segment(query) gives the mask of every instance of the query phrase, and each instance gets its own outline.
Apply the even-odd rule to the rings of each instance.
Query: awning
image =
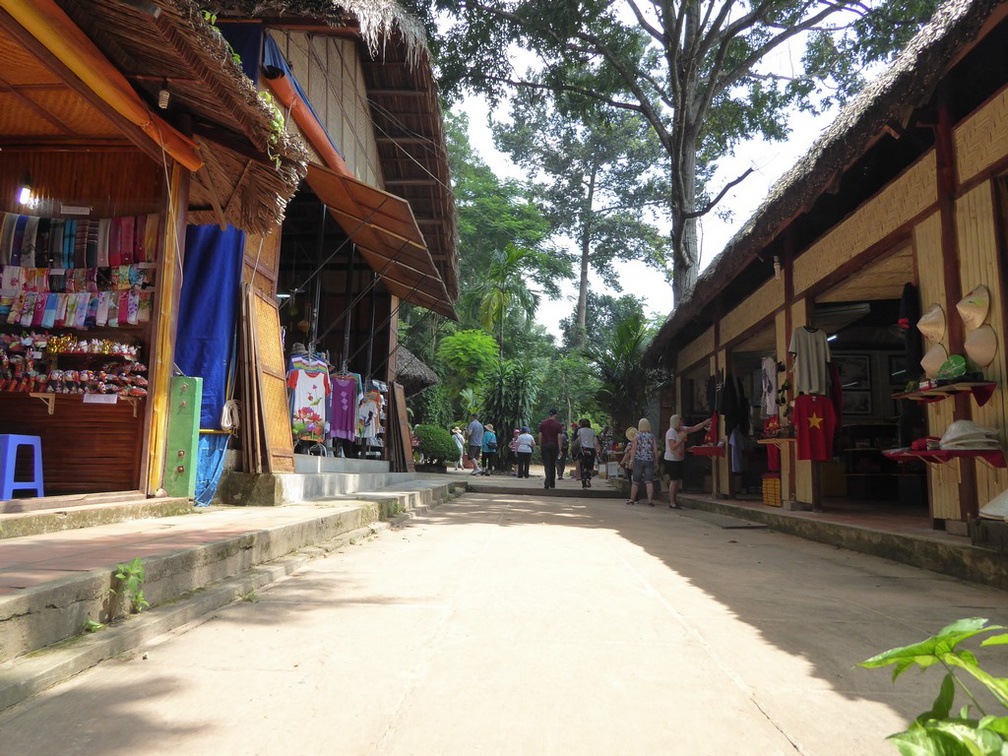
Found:
[[[379,275],[390,292],[401,299],[426,308],[453,319],[458,319],[445,285],[424,241],[409,204],[403,199],[350,177],[313,163],[308,167],[308,183],[375,272]]]

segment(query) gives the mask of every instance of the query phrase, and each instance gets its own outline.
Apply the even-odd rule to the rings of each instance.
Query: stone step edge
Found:
[[[173,631],[182,631],[208,620],[213,611],[237,600],[247,600],[254,591],[286,578],[312,560],[322,557],[393,528],[458,495],[457,489],[449,484],[444,486],[450,495],[383,521],[378,521],[320,542],[304,546],[296,551],[253,567],[241,573],[191,591],[136,615],[131,615],[94,633],[76,635],[61,642],[0,664],[0,711],[38,694],[110,658],[142,653],[142,647],[157,638]]]
[[[154,517],[166,517],[190,514],[193,509],[192,501],[185,498],[147,499],[139,501],[114,501],[106,503],[82,504],[67,508],[57,508],[0,515],[0,540],[72,530]]]
[[[680,493],[678,498],[685,507],[763,523],[775,531],[861,553],[868,554],[966,581],[985,585],[1008,591],[1008,562],[999,551],[968,543],[951,544],[921,535],[893,533],[865,527],[825,521],[778,512],[766,512]]]
[[[155,607],[175,600],[179,596],[304,548],[406,513],[412,508],[410,502],[403,504],[402,497],[356,497],[345,502],[348,506],[336,512],[320,511],[317,516],[269,529],[260,529],[198,546],[146,558],[143,562],[146,575],[144,590],[147,599]],[[113,565],[35,587],[18,594],[0,598],[0,664],[77,635],[87,620],[105,622],[108,617]],[[430,505],[451,497],[454,489],[443,485],[441,493],[417,504]]]

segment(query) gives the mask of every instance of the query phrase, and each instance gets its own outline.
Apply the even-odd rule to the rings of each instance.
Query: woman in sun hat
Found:
[[[465,442],[461,429],[457,426],[452,428],[452,436],[458,449],[458,457],[456,463],[455,469],[459,470],[463,469],[463,453]]]

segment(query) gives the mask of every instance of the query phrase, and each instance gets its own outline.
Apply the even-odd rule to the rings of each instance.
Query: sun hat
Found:
[[[920,362],[921,367],[924,369],[927,378],[934,378],[938,375],[938,371],[948,358],[948,354],[944,346],[940,344],[934,344],[926,353]]]
[[[493,425],[489,423],[488,422],[485,426],[485,429],[493,431],[494,429]]]
[[[944,311],[940,304],[932,304],[923,314],[917,323],[917,327],[921,334],[927,339],[932,342],[939,342],[944,337],[946,326],[946,320]]]
[[[984,368],[990,365],[993,361],[997,351],[997,337],[993,328],[988,324],[984,324],[969,333],[964,342],[964,349],[968,357],[977,367]]]
[[[977,286],[958,302],[956,307],[967,329],[972,330],[983,324],[989,311],[990,303],[990,292],[983,284]]]
[[[980,517],[991,519],[1008,521],[1008,490],[1002,492],[990,500],[990,502],[980,509],[979,513]]]
[[[625,435],[628,441],[632,441],[637,435],[639,431],[635,426],[630,426],[625,430]]]

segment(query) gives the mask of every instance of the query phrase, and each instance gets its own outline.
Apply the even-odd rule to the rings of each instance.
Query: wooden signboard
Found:
[[[410,430],[407,414],[406,400],[403,386],[398,383],[392,382],[392,397],[393,403],[394,417],[398,424],[400,447],[404,459],[405,471],[410,472],[415,472]],[[393,417],[393,413],[389,412],[390,422]]]

